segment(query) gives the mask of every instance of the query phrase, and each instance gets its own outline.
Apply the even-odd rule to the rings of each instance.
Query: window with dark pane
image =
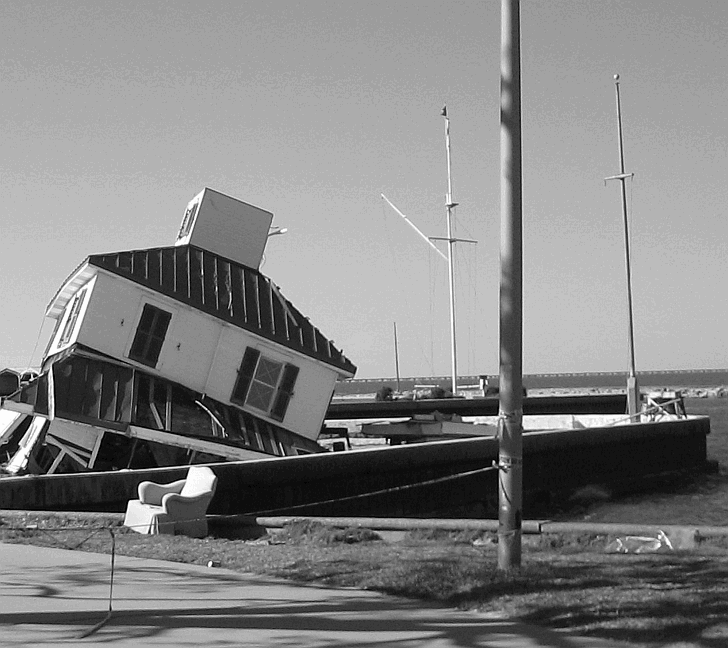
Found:
[[[129,358],[149,366],[156,366],[171,318],[171,313],[162,310],[149,304],[145,304],[142,314],[129,354]]]
[[[293,365],[274,360],[262,355],[255,349],[248,347],[245,352],[238,374],[237,380],[230,401],[259,410],[278,420],[283,420],[289,402],[293,394],[293,390],[299,369]]]
[[[83,302],[86,292],[85,288],[75,295],[68,317],[65,324],[64,328],[58,343],[58,347],[59,347],[67,343],[70,339],[73,333]]]
[[[246,400],[246,404],[262,411],[268,412],[283,368],[283,364],[263,357],[260,357]]]
[[[200,206],[201,202],[197,202],[190,206],[189,206],[185,213],[177,238],[180,239],[187,235],[190,231],[194,222],[195,217]]]

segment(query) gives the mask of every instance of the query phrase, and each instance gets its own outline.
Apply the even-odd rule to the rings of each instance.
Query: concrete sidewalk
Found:
[[[440,648],[486,646],[490,648],[604,648],[625,645],[594,639],[579,638],[473,612],[460,611],[365,591],[299,585],[288,581],[238,573],[224,569],[116,556],[112,603],[113,612],[107,623],[86,638],[79,638],[108,616],[110,591],[110,555],[0,543],[0,646],[52,646],[65,644],[83,646],[327,646],[384,646]]]

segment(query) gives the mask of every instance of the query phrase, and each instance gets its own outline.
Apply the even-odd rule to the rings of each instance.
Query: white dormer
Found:
[[[188,203],[175,245],[192,245],[255,269],[259,268],[273,217],[272,213],[208,188],[207,187]]]

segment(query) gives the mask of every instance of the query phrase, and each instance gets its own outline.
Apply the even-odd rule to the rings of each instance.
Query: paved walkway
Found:
[[[5,646],[191,646],[283,646],[336,648],[340,646],[396,646],[400,648],[486,647],[491,648],[610,648],[622,645],[567,635],[477,613],[448,609],[365,591],[314,587],[222,569],[116,556],[111,616],[94,634],[80,638],[109,616],[110,555],[0,543],[0,645]]]

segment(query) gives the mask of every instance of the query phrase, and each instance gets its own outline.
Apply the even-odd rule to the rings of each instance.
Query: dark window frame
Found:
[[[300,371],[299,367],[290,363],[269,357],[252,347],[247,347],[243,356],[234,388],[230,398],[231,402],[245,407],[249,407],[275,420],[283,421],[294,393],[295,384]],[[279,367],[273,383],[273,376],[274,366]]]
[[[151,367],[155,367],[159,359],[172,318],[172,313],[150,303],[145,303],[137,327],[134,338],[128,353],[129,359]]]

